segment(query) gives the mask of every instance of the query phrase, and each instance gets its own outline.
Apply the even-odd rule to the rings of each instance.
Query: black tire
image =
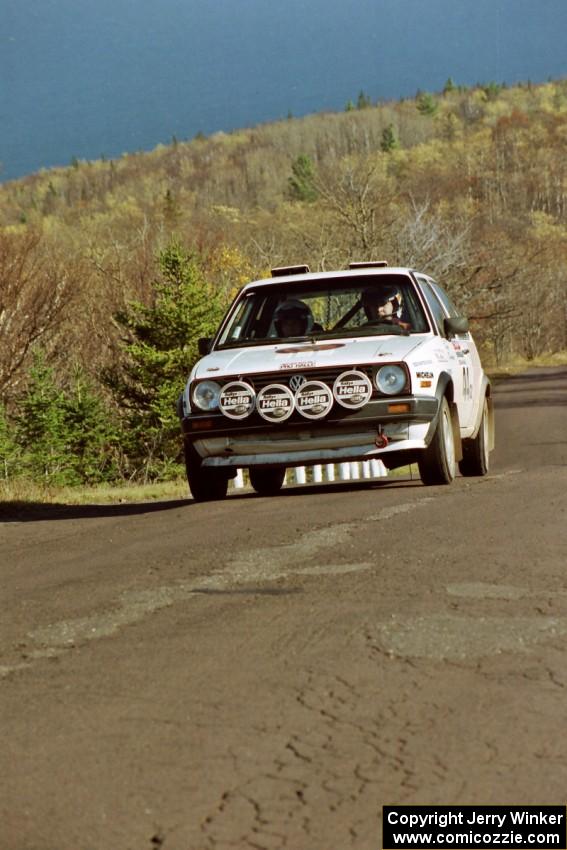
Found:
[[[445,396],[441,403],[436,430],[432,440],[427,449],[423,450],[421,456],[418,460],[418,466],[422,481],[426,485],[448,485],[454,480],[456,467],[454,438],[452,420],[449,404]]]
[[[185,445],[184,450],[187,479],[193,499],[198,502],[220,500],[226,498],[228,486],[228,476],[225,471],[203,467],[198,455],[192,447]]]
[[[463,457],[459,464],[459,469],[462,475],[466,477],[479,476],[485,476],[489,470],[489,422],[488,403],[485,396],[483,404],[483,411],[481,421],[478,432],[475,438],[471,439],[463,440]]]
[[[249,467],[249,476],[251,485],[258,494],[264,496],[271,496],[276,494],[280,491],[284,481],[286,471],[285,467],[269,468],[265,468]]]

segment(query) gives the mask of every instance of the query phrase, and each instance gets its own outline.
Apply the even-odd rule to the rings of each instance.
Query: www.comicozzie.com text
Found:
[[[526,811],[511,811],[502,813],[490,814],[479,812],[473,810],[465,816],[463,812],[436,812],[424,814],[406,813],[395,811],[388,812],[387,817],[388,823],[393,826],[405,826],[414,827],[439,826],[443,828],[454,825],[496,826],[502,830],[508,819],[510,826],[548,825],[552,826],[561,824],[564,818],[564,814],[552,814],[544,812],[534,813]]]

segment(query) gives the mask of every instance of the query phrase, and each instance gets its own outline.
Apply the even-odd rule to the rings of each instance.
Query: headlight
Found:
[[[406,375],[405,371],[401,366],[395,365],[387,365],[380,368],[377,373],[375,380],[378,390],[383,393],[389,395],[393,395],[400,394],[403,390],[406,384]]]
[[[211,411],[218,408],[219,401],[219,397],[221,389],[220,385],[213,381],[206,380],[197,384],[193,390],[192,399],[195,406],[204,411]]]

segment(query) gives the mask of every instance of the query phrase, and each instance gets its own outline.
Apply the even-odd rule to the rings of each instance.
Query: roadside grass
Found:
[[[519,355],[508,359],[501,364],[496,364],[490,361],[490,357],[483,356],[481,352],[481,359],[485,369],[490,378],[496,379],[518,374],[534,368],[549,367],[567,365],[567,350],[564,351],[544,353],[536,358],[529,360]]]
[[[143,485],[137,484],[61,487],[43,485],[24,479],[17,478],[0,482],[0,504],[14,506],[36,504],[51,504],[74,505],[134,503],[189,498],[188,486],[185,478]]]
[[[24,508],[39,504],[68,505],[103,505],[150,502],[170,500],[181,500],[190,498],[187,482],[185,478],[147,484],[136,484],[63,487],[43,485],[24,479],[15,479],[0,481],[0,508]],[[390,471],[388,477],[402,477],[419,478],[416,464],[412,467],[406,466]],[[236,492],[242,493],[253,492],[245,472],[243,489]],[[359,478],[341,483],[370,483],[370,479]],[[307,469],[307,486],[313,485],[311,469]],[[293,487],[301,486],[290,480],[288,486]],[[336,483],[341,484],[337,476]],[[325,481],[324,486],[330,484]]]

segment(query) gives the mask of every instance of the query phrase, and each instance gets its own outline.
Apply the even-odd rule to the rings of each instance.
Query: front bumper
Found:
[[[239,467],[281,465],[289,466],[377,458],[383,458],[388,466],[387,456],[403,452],[409,453],[427,447],[438,412],[438,400],[434,397],[407,396],[402,398],[374,399],[359,410],[333,409],[325,420],[309,421],[297,413],[281,424],[269,424],[254,412],[245,422],[231,420],[221,414],[195,414],[182,418],[181,422],[185,440],[192,445],[202,460],[203,467]],[[404,405],[404,412],[392,412],[392,405]],[[387,437],[387,446],[381,447],[381,436]]]

